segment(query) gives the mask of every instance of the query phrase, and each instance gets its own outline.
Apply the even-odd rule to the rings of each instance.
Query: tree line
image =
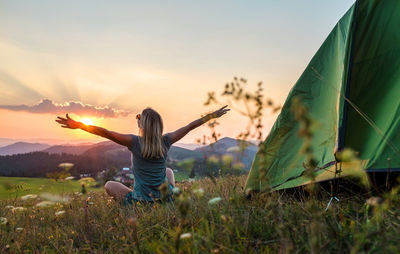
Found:
[[[70,171],[71,175],[78,176],[81,174],[95,174],[103,170],[111,167],[118,168],[126,167],[130,165],[130,157],[124,156],[99,156],[79,155],[65,154],[67,153],[57,154],[50,154],[46,152],[33,152],[29,153],[4,156],[0,156],[0,176],[25,177],[46,177],[46,173],[56,172],[62,170],[59,165],[66,162],[75,164]]]

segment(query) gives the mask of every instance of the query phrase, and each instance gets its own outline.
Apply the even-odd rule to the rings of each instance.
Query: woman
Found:
[[[58,117],[56,121],[61,127],[73,129],[80,129],[88,132],[108,139],[119,144],[127,147],[132,153],[132,161],[134,178],[135,178],[133,191],[129,188],[119,182],[109,181],[104,185],[107,193],[116,199],[129,203],[140,201],[147,201],[152,202],[160,199],[160,194],[159,187],[167,178],[170,185],[174,186],[175,182],[173,172],[170,168],[166,168],[166,163],[167,153],[172,144],[183,138],[187,133],[214,118],[218,118],[225,114],[230,110],[224,106],[218,110],[194,121],[187,125],[173,132],[163,135],[163,124],[161,116],[154,110],[150,108],[144,109],[142,113],[136,116],[139,132],[139,136],[127,134],[122,134],[99,127],[90,125],[86,125],[71,118],[66,113],[66,118]]]

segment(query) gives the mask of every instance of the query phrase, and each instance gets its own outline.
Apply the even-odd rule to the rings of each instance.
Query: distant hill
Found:
[[[175,143],[174,146],[175,146],[191,150],[194,150],[198,148],[202,147],[202,145],[190,143]]]
[[[225,138],[220,139],[216,142],[209,145],[205,146],[195,149],[195,151],[208,152],[206,153],[211,152],[211,153],[215,152],[220,153],[227,153],[229,148],[236,147],[240,147],[243,143],[246,147],[246,149],[254,151],[258,151],[258,147],[254,144],[250,142],[246,141],[243,141],[231,138],[227,137],[223,137]]]
[[[60,154],[65,153],[69,154],[78,155],[82,154],[93,146],[92,144],[86,144],[84,145],[58,145],[52,146],[46,149],[42,150],[43,152],[47,152],[50,154]]]
[[[20,154],[27,153],[44,150],[50,147],[50,145],[46,144],[38,143],[18,142],[13,144],[1,147],[0,148],[0,155],[7,155]]]
[[[169,151],[168,154],[169,159],[177,161],[186,159],[191,158],[195,159],[199,159],[203,158],[203,157],[202,153],[198,151],[194,151],[180,147],[176,146],[172,146]]]

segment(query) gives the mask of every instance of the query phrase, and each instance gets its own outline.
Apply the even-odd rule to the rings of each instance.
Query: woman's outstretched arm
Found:
[[[90,125],[86,125],[81,122],[76,121],[71,118],[66,113],[66,118],[61,117],[57,117],[58,119],[54,121],[62,125],[60,126],[64,128],[75,129],[80,129],[85,131],[108,139],[121,145],[127,146],[128,147],[131,145],[132,141],[132,136],[130,135],[117,133],[117,132],[110,131],[104,128],[96,126]]]
[[[179,129],[171,133],[169,133],[169,135],[171,139],[171,143],[175,143],[176,142],[182,138],[188,133],[192,130],[198,127],[212,119],[221,117],[223,115],[227,113],[230,109],[226,109],[227,105],[218,110],[205,116],[198,119]]]

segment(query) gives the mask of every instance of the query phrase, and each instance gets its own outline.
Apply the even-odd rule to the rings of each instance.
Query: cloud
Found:
[[[106,106],[104,107],[98,107],[80,102],[74,101],[66,102],[63,104],[58,104],[48,99],[42,99],[38,104],[30,106],[26,105],[0,105],[0,109],[4,109],[12,111],[23,111],[33,113],[45,113],[60,114],[73,113],[79,115],[88,115],[96,117],[112,118],[128,116],[131,112],[120,110]]]

